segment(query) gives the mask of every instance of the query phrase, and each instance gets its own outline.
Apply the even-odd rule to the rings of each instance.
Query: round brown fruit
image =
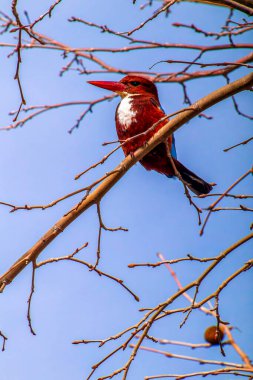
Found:
[[[205,331],[204,337],[207,342],[213,345],[217,345],[223,340],[224,336],[224,332],[221,326],[220,325],[218,329],[217,326],[209,326]]]

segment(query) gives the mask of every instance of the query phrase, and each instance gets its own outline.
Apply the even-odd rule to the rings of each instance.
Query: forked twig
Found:
[[[97,244],[97,257],[96,262],[94,268],[96,268],[100,260],[101,246],[101,242],[102,230],[114,232],[117,231],[123,231],[127,232],[129,230],[126,228],[122,227],[110,228],[106,226],[105,225],[102,219],[100,204],[100,200],[98,203],[97,201],[97,212],[99,223],[98,241]]]
[[[6,342],[8,339],[5,334],[1,331],[0,332],[0,336],[1,336],[3,340],[2,347],[2,351],[5,351],[5,348]]]
[[[94,267],[95,266],[85,261],[76,257],[75,256],[82,250],[88,246],[88,243],[84,243],[80,248],[78,248],[72,253],[70,255],[53,258],[42,261],[36,264],[36,268],[38,268],[48,264],[54,263],[62,261],[71,261],[86,266],[90,271],[94,271],[96,273],[100,276],[103,276],[112,280],[119,284],[133,296],[135,300],[139,302],[139,298],[129,287],[124,284],[123,280],[122,280],[103,271],[99,269]]]
[[[253,167],[250,169],[239,178],[231,185],[229,186],[219,198],[208,207],[209,211],[205,219],[202,227],[200,231],[200,236],[203,235],[205,227],[212,212],[212,211],[221,200],[237,185],[248,176],[248,175],[253,173]]]

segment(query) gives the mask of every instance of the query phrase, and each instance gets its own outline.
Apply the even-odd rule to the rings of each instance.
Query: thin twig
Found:
[[[97,244],[97,259],[94,268],[96,268],[99,263],[101,250],[101,242],[102,230],[114,232],[117,231],[123,231],[127,232],[129,230],[126,228],[122,227],[110,228],[106,226],[105,225],[102,219],[100,204],[100,200],[98,203],[97,201],[97,212],[99,223],[98,241]]]
[[[127,36],[129,36],[138,30],[139,30],[144,27],[147,23],[153,20],[160,14],[164,12],[167,12],[169,8],[170,7],[178,1],[179,0],[169,0],[171,1],[167,1],[166,4],[161,7],[151,16],[139,25],[130,31],[121,33],[123,34],[127,34]]]
[[[36,262],[33,262],[32,265],[32,272],[31,289],[30,294],[27,303],[28,303],[27,316],[28,323],[30,330],[30,332],[33,334],[31,335],[36,335],[36,334],[34,330],[32,325],[31,312],[31,303],[32,299],[35,289],[35,276],[36,266]]]
[[[153,267],[153,268],[159,266],[167,264],[173,264],[185,261],[193,261],[202,262],[215,261],[216,259],[216,257],[206,258],[198,258],[193,256],[189,254],[187,254],[187,257],[180,258],[171,260],[163,260],[156,263],[133,263],[128,265],[129,268],[142,267],[142,266]],[[158,254],[158,258],[159,256],[161,254]]]
[[[232,149],[239,146],[248,144],[249,142],[253,140],[253,137],[251,137],[245,140],[230,147],[223,150],[225,152],[227,152]]]
[[[233,368],[227,367],[223,368],[222,368],[215,370],[207,371],[203,371],[191,373],[181,374],[167,374],[150,376],[146,376],[144,380],[149,380],[165,378],[173,378],[177,380],[181,380],[192,377],[197,377],[202,376],[200,377],[205,377],[209,375],[220,375],[224,374],[231,375],[246,377],[249,379],[253,378],[251,377],[253,376],[249,375],[253,373],[253,371],[250,367],[248,368],[241,368],[240,370],[236,370],[232,367]],[[249,374],[244,374],[244,372],[246,372]]]
[[[225,197],[230,197],[236,199],[252,199],[253,197],[253,195],[236,194],[232,194],[228,193],[223,196]],[[219,196],[224,195],[220,193],[213,193],[211,194],[203,194],[200,196],[197,197],[200,198],[204,198],[208,197]]]
[[[203,235],[204,230],[212,211],[215,207],[225,196],[227,194],[237,185],[248,176],[248,175],[253,173],[253,167],[250,169],[233,183],[233,184],[229,186],[221,196],[213,203],[208,207],[209,211],[206,217],[202,227],[200,231],[200,236]]]
[[[72,253],[68,255],[54,258],[51,258],[40,262],[36,264],[36,268],[39,268],[45,265],[62,261],[71,261],[86,266],[90,271],[94,271],[96,273],[100,276],[103,276],[112,280],[118,283],[119,284],[132,295],[137,302],[139,302],[139,298],[129,287],[124,284],[123,280],[122,280],[103,271],[99,269],[94,267],[95,266],[85,261],[75,257],[78,253],[88,246],[87,242],[82,245],[82,246],[78,248]],[[73,343],[76,344],[78,343]]]
[[[244,368],[244,365],[235,363],[220,361],[198,358],[190,356],[175,354],[165,351],[160,350],[153,348],[144,346],[140,346],[140,349],[146,351],[152,352],[154,353],[161,354],[168,358],[172,358],[186,360],[197,362],[200,364],[208,364],[215,365],[228,366],[241,369],[242,368]],[[135,346],[134,344],[130,344],[131,349],[132,348],[136,347]]]
[[[1,331],[0,332],[0,336],[1,336],[3,340],[2,347],[2,351],[5,351],[5,348],[6,342],[8,339],[5,334]]]
[[[243,205],[238,206],[240,207],[220,207],[214,208],[213,207],[212,212],[225,211],[247,211],[252,212],[253,210],[253,208],[249,208]],[[206,209],[209,210],[209,209],[210,208]]]

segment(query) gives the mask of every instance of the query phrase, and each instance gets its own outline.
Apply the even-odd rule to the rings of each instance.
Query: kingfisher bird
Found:
[[[135,151],[142,146],[161,128],[167,123],[166,115],[160,104],[157,89],[154,83],[145,77],[134,75],[128,75],[118,82],[110,81],[88,81],[88,83],[104,89],[112,91],[120,95],[121,100],[116,110],[115,118],[118,137],[121,143],[130,138],[130,140],[122,144],[122,148],[125,155],[134,154]],[[206,182],[184,166],[177,159],[175,144],[175,139],[173,135],[170,135],[165,142],[161,143],[139,161],[146,170],[154,170],[169,177],[180,177],[190,190],[197,195],[208,194],[212,189],[212,185]]]

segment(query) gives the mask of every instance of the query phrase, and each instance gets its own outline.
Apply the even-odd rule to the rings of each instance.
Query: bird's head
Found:
[[[156,87],[153,82],[146,78],[141,76],[133,75],[126,76],[118,82],[108,81],[87,81],[91,84],[114,92],[118,94],[123,98],[128,95],[136,95],[149,94],[158,99],[158,95]]]

